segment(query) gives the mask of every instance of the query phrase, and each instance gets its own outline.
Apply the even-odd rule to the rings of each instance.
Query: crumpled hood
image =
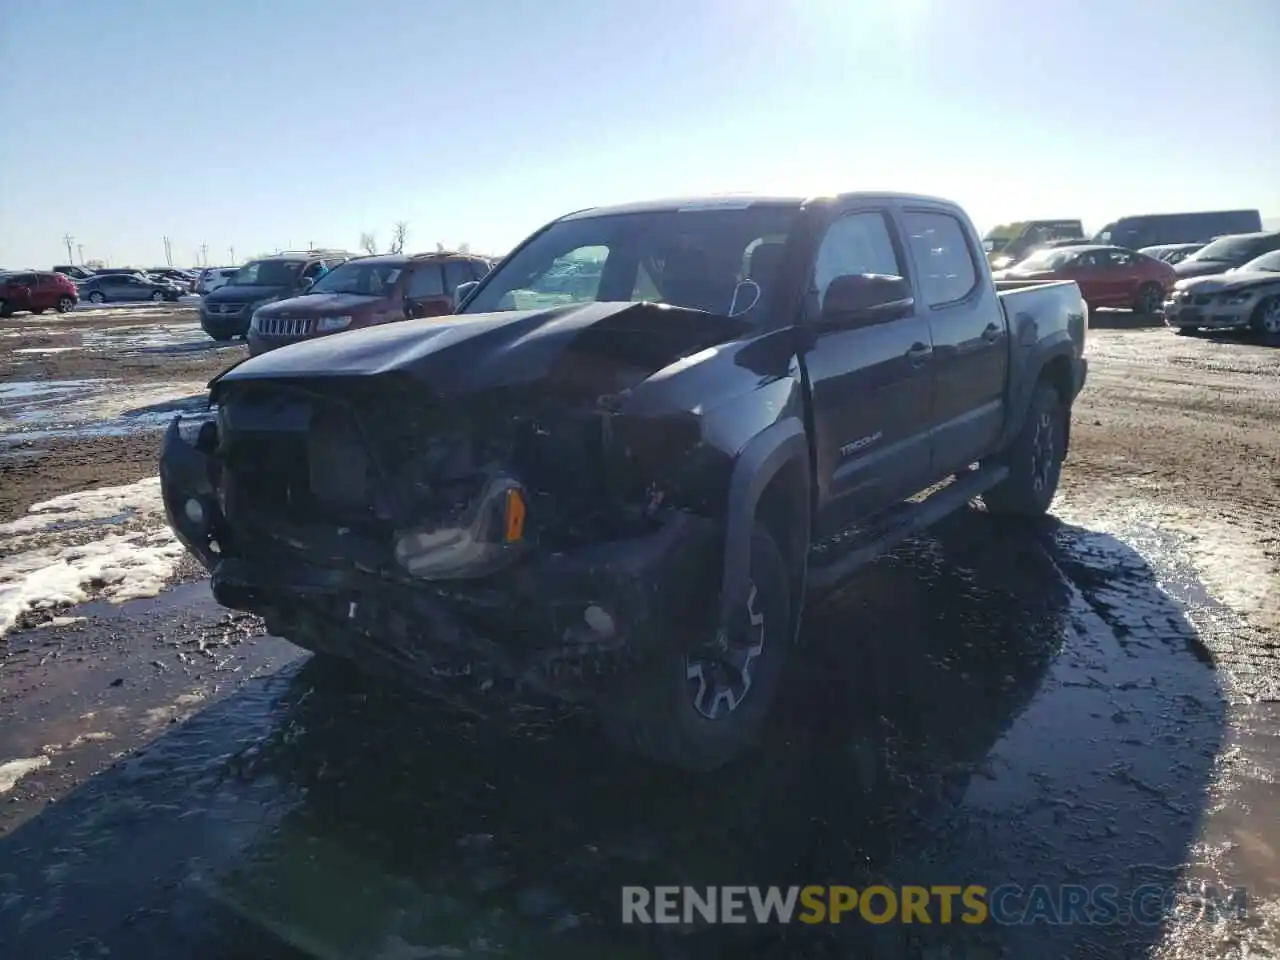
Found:
[[[1208,276],[1181,280],[1176,285],[1177,290],[1194,292],[1200,294],[1234,291],[1267,284],[1280,284],[1280,273],[1261,271],[1250,271],[1235,273],[1221,273]]]
[[[576,393],[603,395],[627,389],[684,357],[746,335],[752,328],[748,322],[695,310],[647,303],[592,302],[543,310],[512,311],[411,320],[364,328],[292,344],[246,360],[210,382],[214,399],[222,386],[249,380],[305,380],[370,377],[393,373],[414,378],[439,397],[548,381]]]
[[[378,297],[336,293],[316,293],[292,297],[277,301],[261,308],[261,316],[269,318],[282,318],[345,315],[368,310],[372,306],[380,304],[384,298]]]

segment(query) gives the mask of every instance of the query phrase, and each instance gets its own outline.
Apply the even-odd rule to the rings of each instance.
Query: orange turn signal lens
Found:
[[[510,489],[506,492],[505,515],[505,542],[512,543],[520,541],[523,536],[523,531],[527,510],[525,502],[521,492],[517,489]]]

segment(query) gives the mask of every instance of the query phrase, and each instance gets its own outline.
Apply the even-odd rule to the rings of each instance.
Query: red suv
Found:
[[[29,311],[34,314],[40,314],[52,308],[64,314],[73,309],[79,301],[77,288],[73,280],[60,272],[13,272],[0,274],[0,317],[6,317],[17,311]]]
[[[434,253],[412,255],[392,254],[361,257],[348,260],[321,276],[303,294],[261,306],[252,315],[248,335],[251,356],[291,343],[347,330],[418,317],[444,316],[453,313],[456,288],[461,284],[481,279],[489,270],[488,262],[478,257],[454,253]]]

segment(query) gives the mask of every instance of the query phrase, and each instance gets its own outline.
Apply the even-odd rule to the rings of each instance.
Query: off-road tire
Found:
[[[1053,386],[1042,380],[1037,386],[1020,431],[1006,450],[995,461],[1009,468],[1008,477],[983,495],[988,512],[1020,516],[1038,516],[1047,512],[1056,491],[1065,454],[1064,445],[1070,410]]]
[[[790,643],[790,582],[784,560],[773,539],[759,523],[752,532],[749,577],[755,593],[750,610],[763,617],[763,648],[751,664],[751,685],[735,709],[712,720],[695,709],[683,651],[651,659],[609,687],[599,701],[601,717],[607,734],[619,747],[667,765],[701,773],[716,769],[747,750],[757,740],[777,688]],[[749,620],[749,610],[741,610],[744,626]],[[720,603],[717,595],[708,597],[707,603]]]

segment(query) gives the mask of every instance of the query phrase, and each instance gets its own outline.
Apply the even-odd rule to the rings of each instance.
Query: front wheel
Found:
[[[1154,315],[1160,312],[1164,300],[1163,291],[1160,285],[1156,283],[1146,283],[1139,288],[1133,302],[1133,309],[1135,313],[1146,315]]]
[[[1055,494],[1065,454],[1065,442],[1070,410],[1062,401],[1056,389],[1046,382],[1041,382],[1037,386],[1021,430],[997,461],[1010,469],[1008,476],[984,495],[984,502],[989,512],[1027,516],[1039,516],[1047,511]]]
[[[74,309],[75,304],[75,300],[68,296],[60,297],[57,303],[57,309],[59,313],[67,313]]]
[[[100,304],[104,303],[106,299],[104,294],[99,291],[94,291],[89,294],[88,299],[95,304]]]
[[[716,769],[746,750],[758,737],[777,688],[790,642],[791,585],[782,556],[770,534],[758,524],[752,534],[748,592],[743,608],[734,614],[732,622],[710,630],[705,642],[680,654],[660,656],[625,677],[601,699],[601,713],[607,732],[618,745],[668,765],[699,772]],[[713,594],[707,601],[719,605],[719,596]]]
[[[1280,335],[1280,296],[1272,296],[1259,303],[1250,319],[1250,327],[1256,334],[1275,336]]]

